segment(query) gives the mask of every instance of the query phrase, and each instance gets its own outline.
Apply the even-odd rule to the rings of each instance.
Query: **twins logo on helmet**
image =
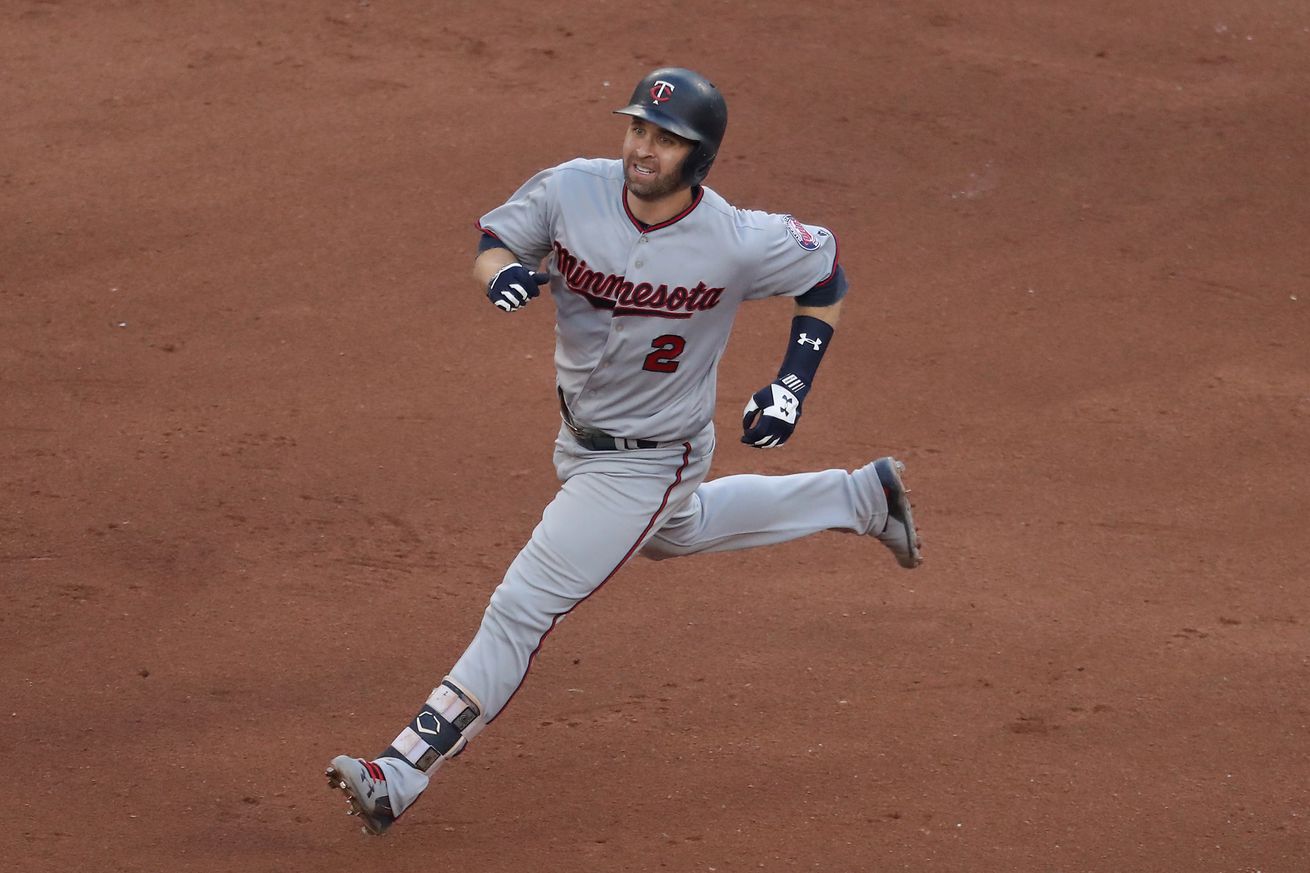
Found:
[[[667,102],[671,97],[675,89],[675,85],[663,80],[657,80],[650,89],[651,98],[653,103],[660,104]]]

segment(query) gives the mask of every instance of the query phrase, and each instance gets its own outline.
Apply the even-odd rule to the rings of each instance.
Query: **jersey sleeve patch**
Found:
[[[824,228],[807,226],[789,214],[782,217],[788,231],[798,245],[805,251],[815,251],[825,244],[832,235]]]

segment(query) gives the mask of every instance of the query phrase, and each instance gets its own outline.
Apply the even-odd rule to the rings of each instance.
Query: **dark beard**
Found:
[[[653,186],[643,186],[644,190],[640,191],[635,189],[630,181],[627,181],[625,171],[625,186],[628,192],[640,200],[649,201],[657,200],[677,191],[683,187],[680,175],[660,178]]]

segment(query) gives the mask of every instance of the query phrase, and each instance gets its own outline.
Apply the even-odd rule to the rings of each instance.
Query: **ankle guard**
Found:
[[[459,754],[485,724],[480,707],[472,696],[447,678],[433,692],[410,724],[401,731],[386,752],[392,756],[402,758],[421,771],[429,771],[442,762]]]

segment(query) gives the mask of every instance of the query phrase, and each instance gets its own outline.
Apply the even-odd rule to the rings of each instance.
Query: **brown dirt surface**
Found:
[[[857,871],[1301,873],[1310,868],[1310,537],[1310,160],[1310,7],[1297,2],[1000,2],[657,3],[171,2],[13,0],[0,6],[0,738],[11,783],[1,795],[0,867],[17,871]],[[320,774],[334,753],[375,754],[414,711],[471,637],[487,597],[554,491],[550,304],[507,319],[470,282],[475,220],[535,171],[576,155],[615,155],[623,124],[610,115],[645,71],[666,62],[701,68],[729,95],[733,123],[709,183],[738,205],[794,214],[836,230],[854,290],[795,441],[767,454],[721,439],[715,474],[850,467],[887,452],[906,458],[928,546],[926,567],[908,575],[868,541],[831,533],[768,550],[632,566],[551,636],[522,694],[383,841],[361,837]],[[776,300],[745,310],[720,372],[720,435],[778,360],[790,310]]]

